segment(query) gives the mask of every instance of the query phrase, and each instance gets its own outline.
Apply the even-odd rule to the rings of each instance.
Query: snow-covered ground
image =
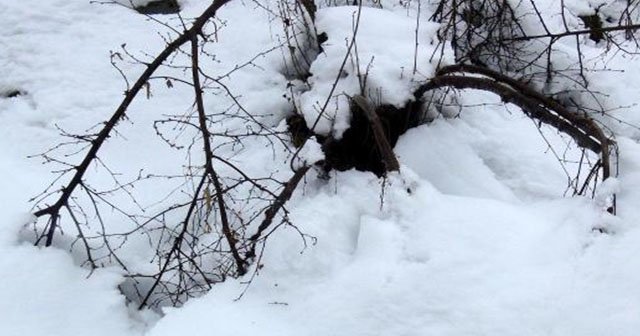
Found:
[[[619,150],[619,176],[602,187],[597,198],[565,196],[567,176],[533,122],[512,106],[503,106],[495,96],[475,92],[461,95],[460,103],[466,106],[459,118],[442,118],[408,131],[394,149],[403,167],[384,181],[369,173],[353,171],[333,173],[328,181],[311,173],[288,205],[291,219],[301,231],[318,241],[305,247],[297,231],[285,227],[270,237],[261,262],[264,266],[248,287],[245,279],[229,280],[179,308],[163,308],[163,316],[151,311],[137,311],[116,288],[123,280],[122,271],[113,266],[90,273],[66,249],[33,247],[21,232],[31,220],[32,198],[52,181],[51,167],[27,156],[41,153],[61,141],[58,128],[80,133],[109,118],[121,98],[126,85],[110,61],[110,51],[118,51],[122,45],[137,56],[161,51],[168,28],[123,6],[93,3],[88,0],[0,0],[0,94],[18,90],[24,94],[0,100],[0,335],[275,335],[637,335],[640,325],[640,159],[638,103],[640,87],[632,85],[640,74],[640,59],[631,55],[599,56],[603,48],[585,40],[583,48],[593,64],[605,63],[613,71],[590,74],[597,91],[607,92],[607,106],[629,106],[614,113],[623,123],[608,118],[602,121],[615,132]],[[419,68],[412,74],[415,40],[416,3],[406,8],[394,1],[382,1],[384,9],[363,8],[357,43],[363,68],[371,64],[369,85],[380,90],[379,100],[399,106],[410,97],[413,81],[428,78],[436,67],[427,61],[433,51],[436,25],[423,20],[418,49]],[[101,155],[117,172],[147,167],[169,174],[186,160],[158,139],[152,123],[162,115],[180,113],[192,104],[189,87],[162,88],[158,85],[149,99],[137,98],[117,137],[110,139]],[[220,75],[281,43],[281,23],[268,14],[275,2],[232,1],[220,13],[222,29],[211,51],[217,57],[202,61]],[[328,33],[329,39],[310,68],[312,88],[294,98],[309,122],[315,120],[315,107],[326,99],[347,47],[357,7],[324,7],[317,12],[317,29]],[[276,127],[286,112],[289,80],[282,69],[282,52],[268,52],[228,78],[229,88],[240,96],[245,109],[260,115],[273,110],[265,119]],[[236,158],[252,172],[287,174],[284,154],[272,154],[260,141],[250,142]],[[335,98],[336,121],[319,124],[319,132],[341,132],[349,119],[338,113],[345,96]],[[210,1],[182,0],[184,17],[196,17]],[[134,243],[123,249],[123,258],[134,262],[152,254]],[[356,94],[360,88],[353,73],[339,82],[337,93]],[[604,211],[606,198],[617,190],[618,213],[615,217]],[[546,140],[561,151],[565,138],[543,127]],[[143,203],[162,191],[152,184],[138,190]],[[119,63],[131,79],[143,70],[139,65]],[[223,111],[225,102],[209,96],[209,110]],[[175,16],[161,16],[157,18],[179,28]],[[539,1],[543,14],[556,1]],[[585,10],[578,1],[566,1],[577,11]],[[425,0],[421,15],[428,19],[430,7]],[[93,179],[107,185],[98,171]]]

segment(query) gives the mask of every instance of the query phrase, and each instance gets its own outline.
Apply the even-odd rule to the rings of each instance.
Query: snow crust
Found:
[[[625,70],[587,74],[596,90],[610,94],[604,100],[608,107],[629,106],[600,119],[616,136],[619,152],[619,176],[602,184],[597,198],[563,197],[568,178],[533,123],[512,106],[503,106],[496,97],[471,91],[459,97],[466,108],[458,119],[441,118],[405,133],[395,149],[403,168],[383,181],[368,173],[352,171],[333,173],[328,181],[311,174],[288,206],[292,221],[309,237],[305,242],[294,228],[283,228],[270,237],[258,276],[247,286],[247,279],[229,280],[180,308],[165,308],[162,318],[151,311],[135,312],[116,287],[124,281],[121,271],[109,267],[92,273],[80,266],[77,254],[54,248],[36,248],[24,242],[19,231],[30,221],[31,199],[51,181],[50,167],[28,158],[59,142],[57,126],[80,133],[107,118],[123,95],[124,83],[109,61],[109,53],[124,44],[137,55],[157,53],[165,44],[157,32],[167,33],[167,29],[122,6],[91,4],[86,0],[0,1],[0,70],[0,92],[19,89],[26,94],[0,100],[0,276],[0,336],[59,335],[352,335],[637,335],[640,325],[640,163],[638,89],[633,83],[640,75],[638,56],[622,55],[601,57],[602,47],[585,40],[583,47],[590,64]],[[381,1],[385,9],[363,8],[357,43],[362,73],[369,69],[367,86],[381,102],[403,106],[417,82],[431,76],[436,66],[427,60],[433,51],[436,25],[422,21],[416,74],[412,70],[415,47],[415,4],[404,7],[393,1]],[[131,123],[122,124],[121,137],[110,140],[103,154],[117,171],[130,172],[141,166],[152,166],[165,173],[179,172],[183,159],[156,137],[150,122],[189,105],[189,88],[168,89],[152,83],[153,93],[149,100],[139,99],[132,105]],[[233,1],[219,13],[226,23],[211,51],[217,58],[202,61],[221,75],[282,43],[281,27],[267,10],[250,2]],[[246,108],[277,129],[289,112],[290,104],[284,96],[291,81],[284,75],[281,52],[275,51],[254,59],[253,64],[224,79]],[[309,124],[317,119],[317,107],[327,98],[352,34],[355,6],[323,8],[317,14],[319,32],[326,32],[329,38],[311,68],[310,89],[294,97]],[[361,91],[351,59],[329,104],[332,115],[321,119],[315,131],[339,135],[348,127],[349,117],[346,97]],[[247,140],[245,149],[233,158],[251,173],[290,173],[285,154],[266,151],[264,140]],[[123,257],[144,267],[152,253],[134,242],[123,250]],[[320,147],[311,140],[299,157],[312,163],[324,157]],[[137,192],[143,203],[164,192],[158,185],[142,185]],[[196,16],[209,1],[181,1],[186,17]],[[230,100],[209,95],[206,100],[208,111],[221,112]],[[575,14],[588,13],[598,2],[566,1]],[[566,139],[550,130],[542,128],[548,143],[560,148]],[[554,20],[555,1],[536,1],[543,14]],[[603,211],[616,192],[619,212],[614,216]],[[123,64],[125,72],[134,79],[144,68]],[[109,185],[108,178],[97,171],[90,176],[99,184]],[[225,123],[220,129],[237,129],[247,125]],[[430,6],[423,6],[421,15],[428,19]],[[75,231],[67,227],[65,239],[72,239]],[[114,216],[109,224],[121,225]],[[273,10],[274,1],[263,4]]]

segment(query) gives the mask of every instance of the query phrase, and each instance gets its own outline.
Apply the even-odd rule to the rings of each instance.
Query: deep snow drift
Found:
[[[109,55],[124,43],[132,53],[155,55],[163,46],[167,28],[123,6],[92,4],[87,0],[0,0],[0,93],[21,91],[16,97],[0,97],[0,224],[0,273],[0,335],[420,335],[636,335],[640,327],[640,153],[637,104],[640,88],[630,84],[640,75],[640,60],[629,55],[600,57],[603,48],[585,39],[583,47],[594,67],[603,63],[619,71],[589,73],[597,91],[606,92],[608,106],[630,106],[615,113],[625,123],[603,120],[615,133],[619,148],[619,177],[600,189],[598,198],[564,197],[567,177],[535,125],[513,106],[503,106],[495,96],[476,92],[462,93],[459,102],[466,106],[458,118],[443,118],[407,131],[394,149],[403,167],[384,181],[369,173],[353,171],[332,173],[328,180],[311,173],[288,205],[292,220],[302,232],[318,240],[305,246],[297,231],[284,227],[269,238],[259,273],[247,287],[248,278],[217,284],[211,292],[178,308],[166,308],[162,317],[151,311],[137,312],[116,288],[124,279],[116,266],[90,273],[78,265],[77,257],[59,248],[34,248],[19,232],[30,221],[31,199],[51,182],[50,167],[26,156],[38,154],[60,141],[58,126],[79,133],[108,118],[122,97],[124,82],[110,63]],[[415,83],[432,75],[436,65],[428,62],[437,25],[427,22],[429,8],[424,1],[418,51],[419,67],[413,74],[415,2],[405,7],[394,1],[381,1],[385,9],[363,8],[358,47],[363,68],[371,64],[370,85],[380,90],[380,101],[400,105],[408,98]],[[119,172],[147,165],[169,174],[184,161],[156,137],[152,121],[190,106],[190,90],[177,86],[173,89],[157,88],[150,100],[138,98],[130,114],[132,122],[122,124],[121,137],[111,140],[102,155]],[[280,24],[269,13],[270,1],[263,7],[249,1],[233,1],[219,13],[224,23],[208,64],[221,74],[280,44]],[[330,36],[311,68],[313,87],[295,98],[308,121],[315,120],[316,106],[326,98],[345,53],[356,6],[321,8],[317,14],[317,28]],[[276,111],[266,117],[277,127],[286,113],[289,80],[281,68],[282,54],[277,50],[254,60],[254,65],[236,73],[227,81],[248,111]],[[289,173],[284,157],[267,152],[258,140],[235,157],[252,171]],[[319,124],[320,132],[342,132],[348,125],[348,115],[341,115],[346,96],[337,94],[331,102],[337,118]],[[123,249],[123,258],[143,264],[152,252],[134,244]],[[209,1],[181,1],[184,17],[196,17]],[[357,94],[358,80],[351,74],[339,82],[338,93]],[[618,191],[618,215],[605,213],[604,201],[612,191]],[[549,143],[561,149],[567,139],[544,127],[542,131]],[[153,185],[141,187],[142,201],[152,200],[159,189]],[[553,13],[555,1],[536,1],[542,13]],[[590,10],[582,1],[566,1],[576,13]],[[124,70],[132,79],[142,68],[125,64]],[[179,26],[174,16],[161,16],[157,19]],[[223,108],[215,98],[209,98],[210,109]],[[97,172],[97,183],[107,183]]]

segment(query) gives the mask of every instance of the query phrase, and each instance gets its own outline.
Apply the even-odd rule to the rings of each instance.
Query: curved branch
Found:
[[[491,92],[499,96],[506,103],[511,103],[520,107],[526,115],[548,125],[570,136],[578,145],[601,155],[604,179],[608,178],[611,174],[609,146],[612,142],[592,119],[584,115],[577,114],[568,110],[561,104],[506,76],[481,67],[465,65],[456,65],[444,68],[429,82],[420,86],[413,95],[418,99],[428,91],[443,87],[453,87],[459,89],[476,89]],[[455,72],[463,72],[483,75],[491,78],[475,77],[460,75],[450,75]]]
[[[597,124],[594,120],[584,115],[574,113],[552,98],[545,96],[522,83],[512,78],[487,68],[473,65],[463,64],[457,64],[450,66],[444,67],[438,71],[437,75],[441,76],[456,72],[478,74],[489,77],[497,81],[508,85],[516,91],[520,92],[541,104],[547,109],[555,112],[560,116],[568,121],[590,137],[596,139],[599,143],[597,148],[591,148],[584,146],[597,153],[601,153],[603,164],[603,178],[605,179],[611,175],[610,156],[609,146],[612,142]],[[579,144],[578,140],[574,138]]]

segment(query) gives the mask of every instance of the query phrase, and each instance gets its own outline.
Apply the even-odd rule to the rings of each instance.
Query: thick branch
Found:
[[[391,171],[397,171],[400,169],[400,165],[386,136],[379,118],[375,110],[364,96],[357,95],[353,97],[353,101],[363,110],[371,126],[376,144],[381,156],[385,169],[385,173]]]
[[[248,260],[255,257],[256,246],[259,240],[263,235],[263,234],[270,226],[275,218],[276,214],[280,211],[291,197],[302,179],[309,170],[311,166],[304,166],[299,168],[285,185],[284,188],[275,200],[265,212],[265,217],[259,226],[257,231],[249,239],[250,247],[246,254],[246,259]]]

